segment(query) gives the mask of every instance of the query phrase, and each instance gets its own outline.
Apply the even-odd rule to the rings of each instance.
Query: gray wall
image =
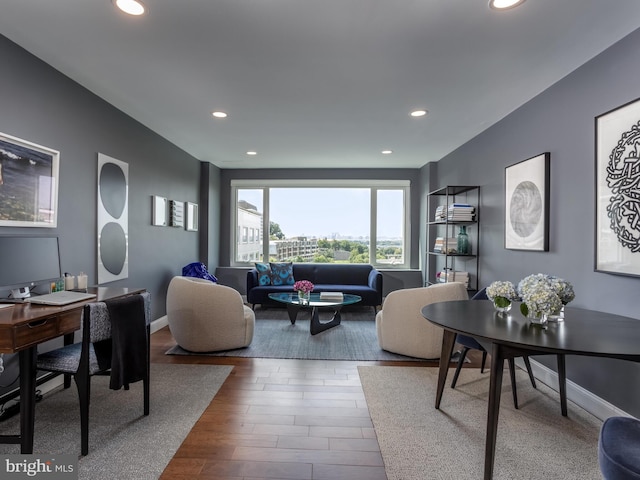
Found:
[[[541,272],[560,276],[572,282],[576,292],[575,306],[638,318],[637,296],[640,286],[640,279],[594,272],[595,192],[594,117],[640,97],[640,29],[574,72],[504,119],[438,162],[436,184],[424,173],[424,187],[431,180],[430,188],[454,184],[481,185],[481,214],[480,280],[483,287],[495,280],[510,280],[516,282],[528,274]],[[550,252],[519,252],[504,249],[504,171],[505,167],[547,151],[551,154]],[[631,414],[640,415],[640,366],[629,362],[602,359],[567,357],[568,378]],[[548,357],[539,357],[540,361],[554,368],[555,362]]]
[[[0,57],[5,68],[0,76],[0,132],[24,139],[60,151],[59,215],[57,228],[16,228],[0,227],[0,234],[53,234],[59,236],[62,271],[88,273],[90,286],[97,281],[96,232],[97,153],[102,153],[129,164],[129,278],[108,284],[116,286],[144,287],[152,293],[153,319],[164,315],[166,287],[171,277],[180,273],[182,266],[198,259],[198,233],[167,227],[151,226],[151,195],[158,195],[181,201],[199,202],[200,162],[28,53],[4,37],[0,36]],[[218,217],[213,216],[209,228],[213,234],[218,235]],[[215,189],[219,173],[215,168],[208,183]],[[216,190],[212,205],[218,209],[218,194]]]

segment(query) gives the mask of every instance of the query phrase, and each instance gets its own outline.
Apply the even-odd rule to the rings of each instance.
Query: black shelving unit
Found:
[[[428,204],[426,272],[426,286],[441,282],[438,278],[438,272],[447,272],[466,271],[469,275],[468,291],[473,292],[478,291],[479,258],[478,254],[480,242],[479,215],[480,186],[447,186],[433,191],[428,194]],[[434,252],[434,245],[437,237],[452,238],[457,236],[460,226],[466,226],[472,252],[467,254],[451,253],[447,247],[444,252]],[[443,220],[436,220],[436,211],[439,206],[447,207],[455,203],[466,203],[475,207],[475,215],[473,221],[460,221],[450,220],[447,214]],[[445,281],[457,281],[447,274]]]

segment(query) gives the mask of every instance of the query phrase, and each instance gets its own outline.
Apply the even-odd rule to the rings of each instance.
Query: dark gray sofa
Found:
[[[358,305],[372,306],[376,310],[382,303],[382,274],[372,266],[367,264],[335,264],[310,263],[306,264],[293,264],[293,273],[295,280],[310,280],[314,285],[314,293],[333,291],[358,295],[363,299]],[[259,285],[257,270],[254,268],[247,272],[247,301],[254,309],[256,304],[267,305],[275,305],[268,297],[268,293],[293,292],[292,285]]]

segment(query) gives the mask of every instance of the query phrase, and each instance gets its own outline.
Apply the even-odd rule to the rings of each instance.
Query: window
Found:
[[[252,261],[282,261],[326,263],[365,263],[392,268],[407,268],[409,263],[407,243],[409,236],[408,218],[409,212],[409,181],[273,181],[237,180],[232,182],[234,232],[237,232],[231,243],[235,251],[232,256],[237,266]]]

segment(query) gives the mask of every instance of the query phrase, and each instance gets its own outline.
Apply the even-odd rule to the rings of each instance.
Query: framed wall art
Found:
[[[198,204],[190,202],[186,202],[186,207],[185,214],[186,218],[186,225],[185,227],[187,231],[198,231]]]
[[[595,270],[605,272],[626,275],[640,276],[640,98],[595,118],[596,206]]]
[[[23,227],[46,227],[53,228],[57,227],[59,177],[59,152],[0,132],[0,226]]]
[[[546,152],[505,168],[505,248],[516,250],[549,251],[549,207],[550,153]]]
[[[102,284],[128,278],[128,221],[129,175],[128,164],[98,152],[97,226],[98,246],[98,284]]]

